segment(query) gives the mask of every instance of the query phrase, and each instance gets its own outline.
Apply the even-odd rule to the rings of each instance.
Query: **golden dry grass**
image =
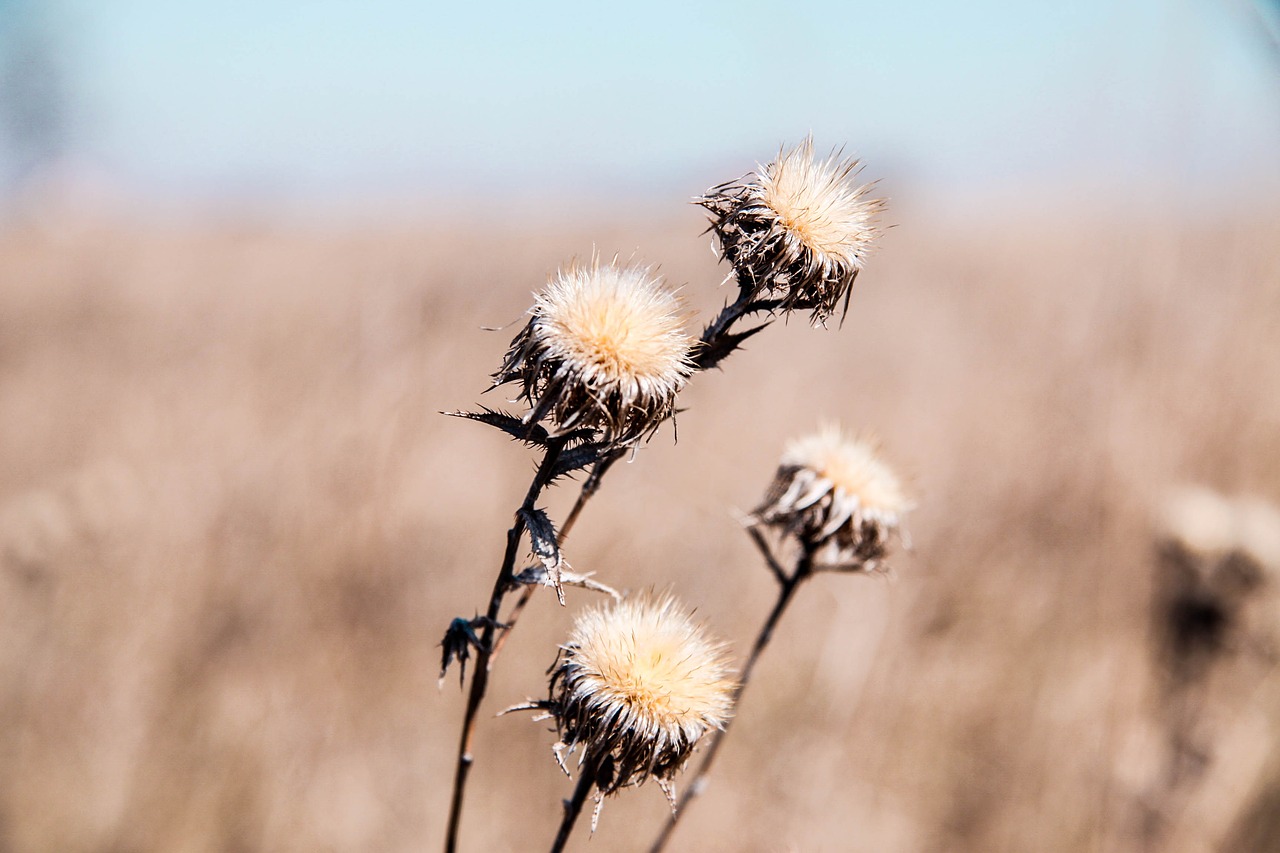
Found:
[[[437,691],[438,644],[449,619],[481,610],[502,551],[505,527],[533,472],[527,453],[489,429],[436,414],[475,403],[536,290],[567,257],[641,249],[706,317],[727,293],[693,208],[659,221],[600,214],[595,227],[444,224],[342,231],[235,227],[13,226],[0,239],[0,850],[23,851],[436,850],[443,832],[462,697],[453,676]],[[1280,218],[1099,220],[1051,215],[948,226],[902,219],[858,283],[843,331],[779,324],[683,393],[677,445],[665,428],[632,464],[617,466],[565,547],[573,566],[620,588],[670,587],[743,651],[772,599],[772,581],[730,511],[756,505],[786,440],[828,418],[877,431],[918,497],[913,554],[895,559],[895,578],[823,577],[803,591],[755,677],[709,790],[681,826],[674,849],[742,851],[1112,851],[1137,849],[1138,801],[1158,768],[1159,724],[1145,643],[1152,570],[1150,510],[1165,487],[1190,480],[1280,500]],[[1219,753],[1199,791],[1180,804],[1165,850],[1219,849],[1230,832],[1256,850],[1278,847],[1265,822],[1280,786],[1276,678],[1264,654],[1244,648],[1216,681],[1206,713]],[[551,761],[547,725],[483,712],[463,843],[468,850],[539,849],[549,844],[570,784]],[[486,711],[545,694],[545,672],[588,593],[572,590],[567,610],[540,593],[500,662]],[[575,837],[576,849],[629,850],[650,837],[668,808],[656,787],[611,800],[594,841]],[[573,487],[552,494],[552,517],[562,516]]]

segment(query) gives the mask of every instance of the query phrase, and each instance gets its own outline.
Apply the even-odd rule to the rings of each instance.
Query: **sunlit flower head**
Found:
[[[535,299],[529,321],[515,337],[499,371],[494,376],[494,386],[516,381],[531,410],[525,421],[535,423],[550,418],[559,433],[582,428],[601,430],[609,441],[624,445],[643,439],[674,412],[674,399],[693,370],[691,359],[692,340],[683,330],[679,299],[645,267],[623,267],[595,260],[589,265],[572,265],[558,273]]]
[[[752,513],[752,520],[794,538],[822,564],[853,568],[870,568],[886,554],[892,535],[898,532],[906,514],[913,506],[896,474],[882,460],[875,442],[847,435],[837,426],[827,425],[818,432],[789,442],[764,502]]]
[[[672,797],[671,781],[702,737],[723,727],[731,716],[735,686],[725,646],[711,638],[670,595],[652,597],[643,595],[586,610],[579,616],[552,676],[551,708],[560,732],[559,750],[572,753],[581,747],[580,764],[596,770],[596,787],[601,797],[652,778]]]
[[[1280,574],[1280,510],[1262,498],[1245,496],[1229,497],[1203,487],[1182,487],[1167,494],[1161,508],[1160,533],[1165,542],[1198,559],[1219,560],[1233,554],[1248,558],[1261,570]]]
[[[781,151],[776,160],[744,178],[715,187],[697,201],[711,213],[711,229],[718,238],[724,256],[734,268],[740,286],[755,298],[778,299],[781,311],[810,310],[814,322],[821,323],[846,305],[854,282],[880,232],[875,220],[886,204],[883,199],[868,197],[873,185],[856,185],[854,180],[861,167],[857,159],[815,158],[811,137],[793,149]]]

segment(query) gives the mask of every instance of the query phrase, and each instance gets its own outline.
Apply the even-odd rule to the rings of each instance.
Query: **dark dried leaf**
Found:
[[[482,406],[478,412],[455,411],[441,413],[449,416],[465,418],[493,426],[505,432],[513,438],[532,446],[546,448],[550,436],[546,429],[535,423],[527,423],[522,419],[508,413]]]
[[[601,456],[601,446],[594,444],[584,444],[573,448],[562,451],[558,459],[552,475],[552,480],[577,471],[595,463]]]
[[[471,649],[481,650],[484,644],[475,630],[488,626],[496,628],[505,628],[503,624],[494,622],[484,616],[478,616],[470,620],[458,617],[451,621],[440,644],[442,648],[442,662],[439,680],[441,685],[449,667],[455,659],[459,664],[459,682],[461,688],[465,675],[466,664],[471,655]]]
[[[532,551],[543,562],[561,605],[565,603],[561,579],[562,557],[559,550],[558,539],[554,526],[544,510],[538,509],[527,510],[523,508],[518,511],[529,533]]]
[[[741,346],[744,341],[767,327],[770,323],[766,322],[760,325],[739,333],[721,333],[710,338],[697,351],[694,356],[694,361],[699,370],[707,370],[717,366],[725,358]]]

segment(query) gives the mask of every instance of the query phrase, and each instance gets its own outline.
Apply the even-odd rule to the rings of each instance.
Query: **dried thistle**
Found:
[[[674,803],[672,781],[704,734],[723,728],[731,716],[735,686],[724,645],[712,639],[671,596],[635,597],[582,611],[551,675],[551,699],[543,705],[556,720],[560,738],[555,754],[563,767],[563,754],[582,749],[578,763],[594,775],[597,809],[602,797],[653,778]]]
[[[781,311],[808,310],[817,325],[847,305],[853,283],[880,232],[875,222],[886,201],[867,197],[873,185],[855,185],[852,180],[862,168],[856,159],[840,159],[835,155],[821,161],[814,157],[811,137],[793,149],[781,151],[775,161],[743,178],[717,186],[695,201],[709,211],[712,229],[737,276],[739,287],[750,293],[750,298],[779,299]]]
[[[531,427],[546,418],[556,425],[555,435],[578,429],[599,429],[608,444],[631,445],[650,435],[662,421],[674,414],[674,399],[693,371],[691,338],[683,332],[679,300],[648,268],[602,264],[595,258],[588,266],[572,265],[559,273],[536,298],[528,321],[514,339],[500,369],[493,375],[494,387],[515,381],[532,410],[522,420]]]
[[[887,552],[891,537],[899,531],[906,512],[914,508],[895,473],[884,463],[874,442],[846,435],[835,425],[826,425],[816,433],[790,442],[786,447],[778,469],[763,503],[753,511],[750,521],[796,539],[807,552],[812,553],[819,568],[871,569]]]
[[[1231,498],[1205,488],[1184,488],[1169,494],[1163,504],[1158,535],[1159,557],[1153,603],[1154,633],[1157,655],[1173,686],[1182,687],[1198,682],[1244,638],[1261,647],[1271,646],[1268,620],[1253,626],[1246,625],[1247,606],[1280,573],[1280,511],[1258,498]]]
[[[1230,498],[1203,487],[1184,487],[1167,495],[1162,508],[1160,537],[1165,547],[1180,550],[1190,559],[1208,562],[1219,560],[1233,553],[1254,563],[1261,572],[1280,573],[1280,511],[1264,500],[1256,497]]]

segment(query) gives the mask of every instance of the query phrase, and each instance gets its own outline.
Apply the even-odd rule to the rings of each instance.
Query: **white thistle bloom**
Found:
[[[850,568],[870,568],[887,553],[890,537],[899,532],[906,513],[914,507],[896,474],[884,463],[874,442],[845,435],[837,426],[828,425],[811,435],[788,442],[765,501],[752,513],[752,521],[794,537],[822,564]]]
[[[1170,492],[1164,500],[1160,520],[1162,537],[1167,542],[1198,558],[1220,560],[1234,553],[1247,557],[1263,570],[1280,573],[1280,510],[1260,497],[1229,497],[1203,487],[1185,487]]]
[[[670,595],[655,597],[639,596],[582,611],[551,678],[552,698],[547,704],[558,725],[560,740],[555,754],[582,749],[579,764],[596,770],[595,784],[600,797],[654,778],[674,803],[671,779],[684,765],[698,741],[711,730],[722,730],[732,713],[734,682],[725,645],[712,639]]]
[[[868,197],[873,185],[855,185],[853,181],[861,167],[857,159],[815,159],[811,137],[793,149],[781,151],[776,160],[747,177],[715,187],[696,201],[711,213],[711,230],[716,234],[724,256],[735,269],[739,285],[755,298],[779,299],[781,311],[810,310],[815,323],[821,323],[846,305],[854,282],[880,232],[875,222],[886,201]]]
[[[679,299],[645,267],[621,267],[594,260],[589,266],[573,265],[559,272],[536,298],[529,321],[517,335],[494,378],[494,387],[510,382],[521,383],[521,394],[532,408],[525,422],[536,423],[548,417],[561,433],[581,428],[600,429],[607,440],[619,444],[635,443],[653,432],[674,410],[674,399],[693,371],[691,356],[693,341],[683,330]]]

